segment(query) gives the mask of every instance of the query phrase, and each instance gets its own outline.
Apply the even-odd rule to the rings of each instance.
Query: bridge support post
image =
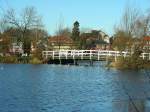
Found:
[[[65,55],[66,53],[66,61],[68,58],[68,51],[66,51]]]
[[[59,61],[61,58],[61,53],[59,51],[58,55],[59,53]]]
[[[61,65],[61,53],[59,51],[59,61]]]
[[[82,52],[81,58],[83,61],[83,49]]]
[[[108,62],[110,56],[110,52],[108,51],[106,55],[106,62]]]
[[[73,59],[75,59],[75,53],[71,54],[73,55]]]
[[[115,53],[115,63],[117,60],[117,53]]]
[[[98,62],[100,59],[99,55],[100,56],[99,51],[98,50]]]
[[[46,60],[48,58],[47,54],[48,55],[46,51],[45,56],[46,54]]]
[[[90,49],[90,61],[92,58],[92,51]]]
[[[142,57],[144,61],[145,57],[144,53],[143,52]]]
[[[106,62],[108,62],[108,54],[106,57]]]
[[[52,57],[54,61],[55,54],[55,51],[53,51],[53,57]]]

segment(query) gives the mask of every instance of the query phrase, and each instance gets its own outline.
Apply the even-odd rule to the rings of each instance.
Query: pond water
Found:
[[[134,71],[121,71],[113,69],[109,69],[103,66],[103,63],[100,63],[95,66],[80,66],[58,65],[41,65],[5,64],[0,64],[0,112],[150,112],[150,70]]]

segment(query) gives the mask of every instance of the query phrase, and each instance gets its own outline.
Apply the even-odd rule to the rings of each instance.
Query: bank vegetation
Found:
[[[126,51],[130,53],[130,55],[126,57],[120,57],[115,61],[110,64],[110,66],[120,69],[137,69],[150,68],[150,63],[149,56],[146,56],[148,57],[144,59],[140,57],[142,53],[150,53],[150,31],[150,13],[141,13],[138,8],[133,8],[133,6],[128,5],[125,9],[121,20],[119,25],[115,27],[115,34],[113,40],[113,44],[112,42],[113,49],[118,50],[121,52],[124,51]],[[143,40],[146,39],[147,39],[147,41]]]

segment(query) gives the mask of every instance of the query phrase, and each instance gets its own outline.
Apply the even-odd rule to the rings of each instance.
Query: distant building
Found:
[[[144,37],[143,40],[143,49],[146,50],[150,50],[150,36],[146,36],[148,37]]]
[[[62,36],[56,36],[52,37],[49,37],[48,40],[48,45],[49,45],[51,50],[65,50],[76,49],[77,46],[74,42],[70,37]]]
[[[15,53],[23,54],[23,43],[21,42],[17,43],[12,43],[10,50],[10,53],[17,54]]]
[[[40,51],[45,50],[47,49],[47,43],[42,41],[42,40],[37,41],[39,42],[31,42],[31,53],[33,53],[37,50],[42,50]]]
[[[110,43],[110,38],[105,32],[101,31],[99,33],[101,36],[102,40],[106,42],[106,43]]]
[[[107,42],[99,40],[100,41],[96,41],[95,44],[95,49],[97,49],[104,50],[109,49],[109,44]]]
[[[85,42],[86,44],[86,49],[109,49],[110,45],[109,44],[109,40],[110,40],[108,35],[101,31],[95,30],[90,31],[92,32],[82,33],[81,36],[81,40]]]

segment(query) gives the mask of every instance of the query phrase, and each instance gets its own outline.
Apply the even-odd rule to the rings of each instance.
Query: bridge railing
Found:
[[[62,50],[58,51],[44,51],[42,52],[43,58],[47,58],[46,59],[48,58],[57,59],[55,58],[60,59],[63,57],[63,58],[65,57],[66,59],[70,58],[75,59],[77,57],[82,59],[86,58],[91,59],[94,57],[98,60],[101,58],[99,57],[115,57],[115,61],[117,57],[122,56],[126,57],[130,56],[130,53],[128,52],[122,51],[124,52],[117,51],[101,50]],[[143,59],[147,59],[150,60],[150,53],[142,53],[140,57]]]

